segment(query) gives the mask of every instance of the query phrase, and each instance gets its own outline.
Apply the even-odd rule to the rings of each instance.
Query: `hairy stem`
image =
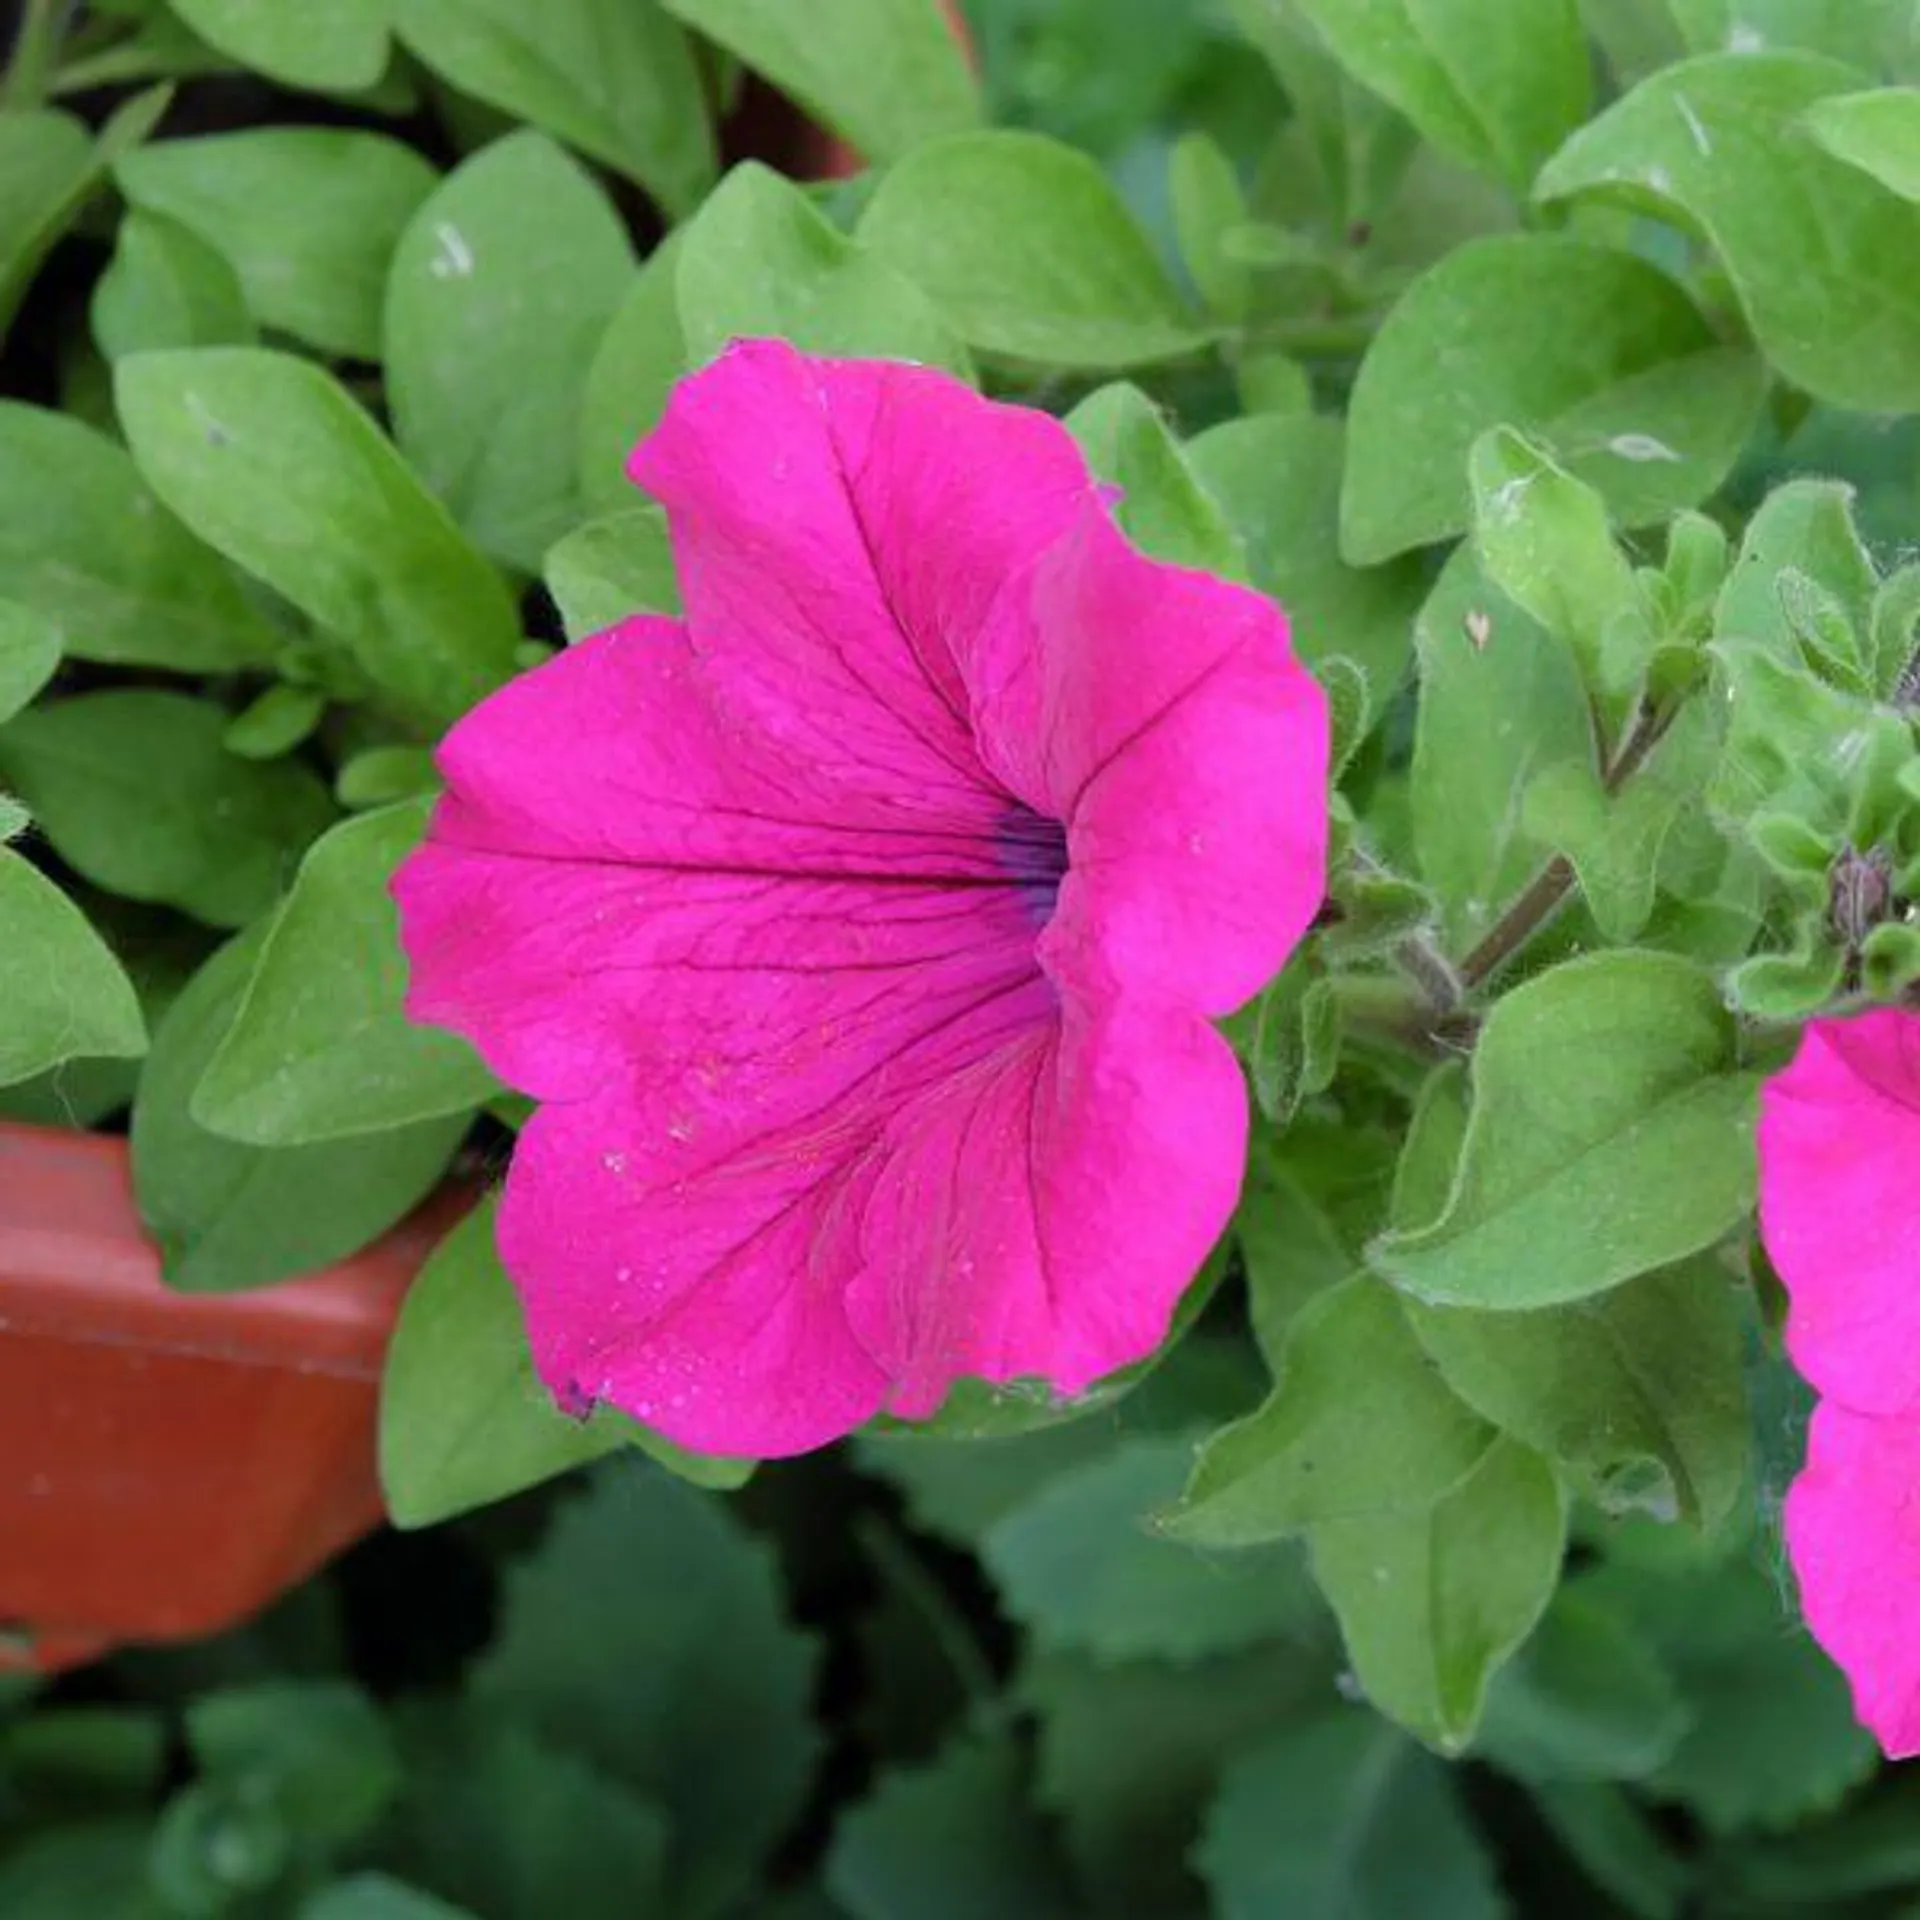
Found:
[[[1562,856],[1555,856],[1459,964],[1458,975],[1462,986],[1469,991],[1484,983],[1559,912],[1572,895],[1575,873],[1571,863]],[[1614,759],[1602,775],[1602,789],[1611,796],[1639,769],[1664,733],[1673,715],[1643,707],[1629,728]]]

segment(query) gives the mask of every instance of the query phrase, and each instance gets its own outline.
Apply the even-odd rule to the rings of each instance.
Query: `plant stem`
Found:
[[[1558,913],[1572,895],[1575,875],[1571,862],[1557,854],[1461,962],[1457,976],[1468,991],[1484,983]],[[1602,790],[1611,797],[1642,764],[1670,725],[1672,713],[1659,714],[1643,706],[1623,740],[1620,749],[1602,777]]]
[[[0,105],[16,111],[37,106],[45,99],[67,23],[69,0],[26,0],[0,91]]]
[[[1429,934],[1422,931],[1408,935],[1395,946],[1394,957],[1399,966],[1420,989],[1435,1013],[1444,1016],[1457,1010],[1463,998],[1463,981]]]
[[[1555,856],[1513,903],[1489,932],[1463,959],[1458,970],[1461,981],[1470,990],[1482,984],[1536,932],[1546,925],[1571,896],[1575,870],[1563,856]]]

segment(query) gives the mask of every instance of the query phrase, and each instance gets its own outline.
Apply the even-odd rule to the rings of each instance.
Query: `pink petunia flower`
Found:
[[[541,1103],[519,1139],[499,1219],[501,1256],[520,1289],[539,1372],[564,1405],[609,1402],[693,1449],[774,1456],[825,1444],[879,1411],[929,1415],[959,1376],[1042,1379],[1067,1395],[1152,1350],[1236,1201],[1247,1104],[1239,1067],[1212,1025],[1276,973],[1322,898],[1327,714],[1274,606],[1239,585],[1147,560],[1126,542],[1063,427],[919,367],[807,359],[779,342],[743,342],[685,383],[629,470],[667,509],[687,619],[633,618],[517,680],[458,724],[439,752],[448,791],[397,882],[415,1017],[468,1034],[500,1076]]]
[[[1813,1418],[1806,1466],[1788,1494],[1785,1527],[1809,1629],[1849,1676],[1860,1718],[1895,1756],[1920,1752],[1920,1222],[1912,1198],[1914,1168],[1920,1165],[1920,1015],[1884,1008],[1852,1019],[1812,1023],[1791,1063],[1764,1090],[1759,1135],[1762,1237],[1790,1295],[1787,1346],[1797,1368],[1825,1399]]]
[[[1920,1418],[1861,1415],[1828,1400],[1817,1407],[1810,1424],[1806,1464],[1788,1492],[1785,1510],[1786,1535],[1809,1630],[1851,1681],[1856,1713],[1892,1758],[1920,1754]]]

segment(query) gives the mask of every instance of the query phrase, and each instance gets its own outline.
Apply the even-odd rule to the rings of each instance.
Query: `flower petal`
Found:
[[[1851,1680],[1857,1714],[1894,1759],[1920,1754],[1920,1418],[1871,1418],[1825,1402],[1816,1409],[1809,1429],[1807,1465],[1788,1492],[1784,1525],[1809,1630]]]
[[[500,1217],[501,1255],[521,1290],[539,1372],[563,1401],[607,1401],[696,1450],[767,1457],[802,1451],[837,1437],[884,1407],[911,1417],[932,1412],[957,1377],[1042,1378],[1068,1394],[1151,1352],[1231,1213],[1245,1149],[1246,1097],[1232,1054],[1205,1023],[1139,1007],[1061,1029],[1035,1028],[930,1077],[922,1093],[898,1102],[851,1102],[827,1129],[781,1133],[689,1172],[665,1165],[624,1094],[542,1107],[520,1137]]]
[[[1082,973],[1185,1000],[1214,1015],[1231,1011],[1270,981],[1310,922],[1324,893],[1329,737],[1325,695],[1291,651],[1284,617],[1270,601],[1244,587],[1142,557],[1099,508],[1085,510],[1072,534],[1039,562],[1027,592],[1003,598],[981,672],[989,756],[1005,777],[1045,787],[1053,815],[1067,821],[1071,867],[1043,953],[1059,979]],[[1036,756],[1023,774],[1007,767],[1025,751]]]
[[[887,1379],[848,1327],[842,1296],[858,1255],[857,1200],[865,1175],[857,1155],[816,1159],[778,1149],[721,1164],[693,1181],[664,1178],[649,1162],[622,1100],[612,1093],[598,1101],[542,1106],[520,1135],[499,1216],[500,1253],[522,1296],[536,1368],[562,1405],[612,1404],[690,1449],[740,1457],[778,1457],[826,1444],[873,1415],[884,1401]]]
[[[1827,1043],[1867,1085],[1897,1103],[1920,1112],[1920,1018],[1902,1008],[1879,1008],[1844,1020],[1822,1023]]]
[[[967,696],[965,663],[1001,587],[1068,528],[1093,487],[1082,460],[1060,423],[1033,411],[989,403],[944,373],[895,363],[809,360],[781,341],[743,341],[679,387],[661,424],[630,461],[630,475],[665,505],[691,631],[734,712],[752,713],[790,747],[892,788],[909,781],[931,809],[983,779]]]
[[[1898,1014],[1810,1025],[1790,1066],[1770,1080],[1763,1093],[1758,1134],[1761,1227],[1765,1245],[1791,1296],[1786,1340],[1796,1366],[1819,1391],[1861,1414],[1901,1414],[1920,1410],[1920,1213],[1914,1203],[1914,1169],[1920,1165],[1920,1111],[1881,1090],[1898,1079],[1914,1016]]]
[[[1006,798],[984,784],[948,794],[943,812],[931,817],[919,788],[877,789],[850,773],[847,754],[790,753],[773,731],[729,709],[723,688],[681,624],[640,616],[566,650],[511,682],[458,722],[437,751],[448,789],[429,830],[432,841],[520,858],[613,863],[671,871],[722,871],[751,874],[1000,877],[996,840],[1006,814]]]
[[[609,865],[578,867],[428,845],[411,859],[398,882],[412,967],[409,1014],[468,1035],[503,1080],[538,1099],[584,1099],[613,1083],[632,1083],[664,1142],[697,1136],[715,1146],[824,1105],[924,1036],[956,1022],[985,1021],[993,1033],[1051,1018],[1055,999],[1033,962],[1030,926],[1010,889],[667,873]]]
[[[1248,1126],[1244,1081],[1228,1046],[1200,1018],[1125,1000],[1092,1015],[1068,1007],[1059,1026],[1001,1050],[890,1117],[863,1219],[865,1257],[847,1303],[855,1330],[895,1383],[889,1409],[908,1418],[932,1413],[956,1378],[1043,1379],[1067,1395],[1150,1353],[1165,1335],[1176,1303],[1226,1226],[1238,1194]]]

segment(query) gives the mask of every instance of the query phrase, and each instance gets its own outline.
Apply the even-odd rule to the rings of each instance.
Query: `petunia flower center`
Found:
[[[1044,926],[1053,916],[1061,883],[1068,869],[1068,847],[1065,825],[1015,802],[1002,819],[996,832],[996,852],[1037,923]]]

